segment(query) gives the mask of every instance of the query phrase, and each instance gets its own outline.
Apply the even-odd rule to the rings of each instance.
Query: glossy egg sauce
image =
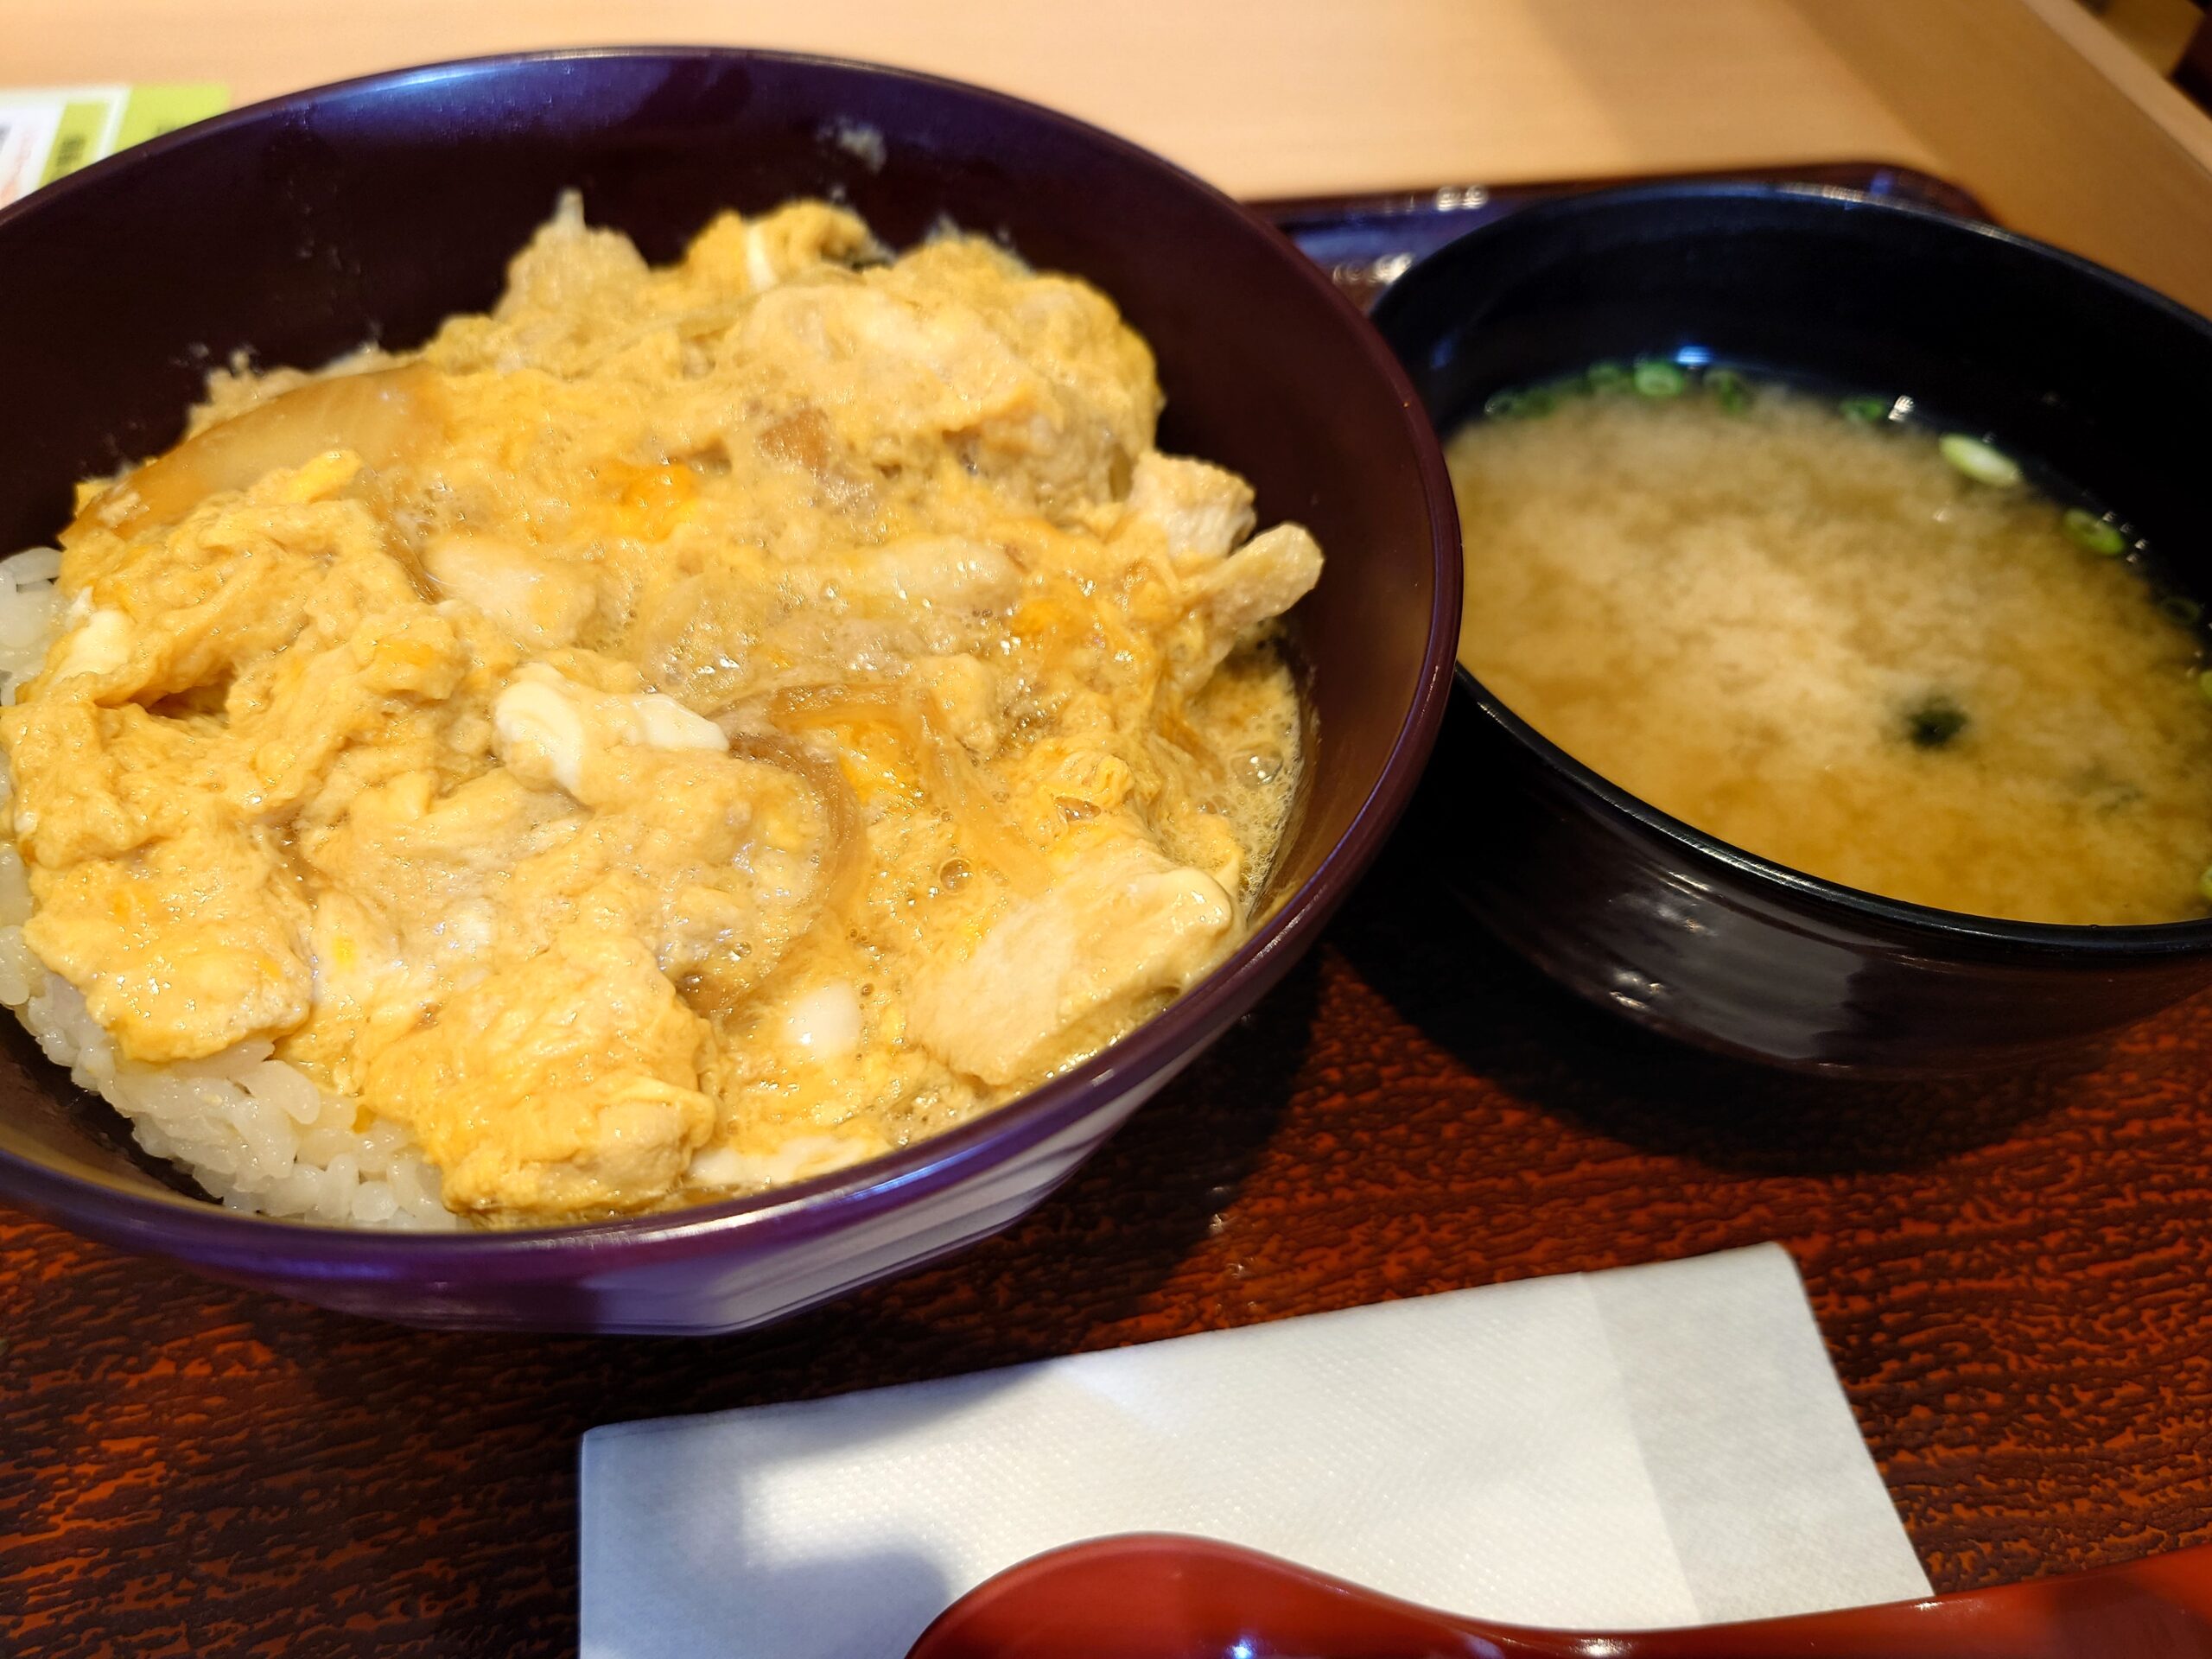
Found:
[[[1713,371],[1700,380],[1670,364],[1647,364],[1497,399],[1446,446],[1465,535],[1467,576],[1460,662],[1539,732],[1616,785],[1718,838],[1802,872],[1893,899],[1988,917],[2068,924],[2143,924],[2204,917],[2212,850],[2212,720],[2194,603],[2156,588],[2121,527],[2040,493],[2000,452],[1905,420],[1904,399],[1828,399]]]

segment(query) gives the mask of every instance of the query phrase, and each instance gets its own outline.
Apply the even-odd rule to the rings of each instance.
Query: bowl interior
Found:
[[[2212,499],[2203,493],[2201,423],[2187,415],[2212,403],[2212,324],[2148,289],[2065,252],[1939,212],[1827,187],[1709,184],[1638,188],[1556,200],[1476,230],[1421,264],[1387,293],[1374,315],[1446,435],[1497,391],[1547,379],[1601,359],[1652,355],[1741,365],[1828,390],[1910,395],[1922,415],[1942,429],[1987,435],[2059,493],[2114,511],[2149,540],[2161,580],[2196,596],[2212,596]],[[1998,921],[1905,904],[1809,877],[1735,849],[1626,795],[1551,745],[1461,669],[1460,683],[1517,739],[1618,809],[1675,841],[1682,854],[1793,889],[1800,900],[1867,912],[1923,931],[2075,950],[2102,944],[2202,950],[2212,922],[2097,929]]]
[[[0,316],[0,548],[46,542],[68,515],[71,485],[172,442],[208,368],[243,351],[262,364],[314,365],[368,339],[404,348],[450,313],[490,303],[512,257],[565,188],[581,188],[588,220],[626,232],[654,261],[671,258],[714,213],[822,194],[849,202],[891,243],[911,244],[944,219],[1002,238],[1033,264],[1081,275],[1105,290],[1154,347],[1167,401],[1160,446],[1217,461],[1253,480],[1262,521],[1302,519],[1323,543],[1328,569],[1300,620],[1317,740],[1304,811],[1273,879],[1276,913],[1236,958],[1132,1039],[1041,1093],[1064,1103],[1109,1073],[1168,1066],[1218,1031],[1288,963],[1286,932],[1303,942],[1395,816],[1440,715],[1457,613],[1457,540],[1439,459],[1384,350],[1288,244],[1211,189],[1134,147],[1033,106],[923,77],[777,54],[700,49],[551,54],[486,60],[371,79],[260,105],[125,154],[0,213],[0,262],[10,296]],[[0,1152],[52,1172],[157,1198],[168,1189],[130,1157],[109,1114],[63,1088],[9,1020],[0,1071]],[[1036,1095],[971,1128],[1018,1118]]]
[[[2210,573],[2201,553],[2212,509],[2198,483],[2204,462],[2191,412],[2211,407],[2212,325],[2147,289],[2071,255],[1933,210],[1822,187],[1696,185],[1626,190],[1548,202],[1478,231],[1427,261],[1387,296],[1376,314],[1441,429],[1449,430],[1495,391],[1605,358],[1698,352],[1842,388],[1910,395],[1933,419],[1995,436],[2000,446],[2119,512],[2201,582]]]

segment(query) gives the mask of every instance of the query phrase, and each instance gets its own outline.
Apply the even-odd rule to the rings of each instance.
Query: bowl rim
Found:
[[[2063,924],[1986,917],[1902,900],[1808,874],[1734,844],[1661,810],[1612,782],[1536,730],[1462,664],[1455,664],[1454,683],[1497,727],[1572,786],[1688,856],[1691,880],[1700,864],[1713,865],[1797,901],[1959,946],[2098,959],[2189,957],[2212,950],[2212,918],[2140,924]],[[1629,185],[1553,198],[1479,225],[1417,261],[1387,289],[1376,306],[1375,321],[1388,337],[1391,317],[1427,273],[1433,283],[1448,280],[1452,267],[1510,236],[1542,233],[1550,221],[1688,202],[1787,202],[1813,220],[1866,215],[1911,223],[1916,234],[1961,238],[1961,245],[2003,249],[1999,257],[2046,261],[2121,304],[2145,305],[2212,344],[2212,321],[2155,289],[2075,253],[1991,223],[1838,185],[1736,181],[1691,181]],[[1690,237],[1719,231],[1715,226],[1673,232]]]
[[[1136,143],[1041,104],[938,74],[826,54],[733,46],[618,45],[508,51],[394,68],[277,94],[122,151],[0,210],[0,229],[68,200],[109,177],[158,164],[168,154],[255,123],[284,119],[332,100],[417,84],[500,76],[546,65],[619,61],[750,63],[906,83],[1052,128],[1149,172],[1161,187],[1200,195],[1269,251],[1346,324],[1370,372],[1393,391],[1427,506],[1433,602],[1410,705],[1364,798],[1306,880],[1275,902],[1238,949],[1150,1020],[1079,1065],[965,1123],[869,1160],[767,1192],[665,1211],[582,1224],[494,1231],[385,1231],[233,1211],[207,1195],[154,1196],[110,1186],[0,1149],[0,1192],[72,1220],[93,1220],[110,1240],[218,1265],[368,1279],[464,1267],[481,1282],[546,1276],[556,1261],[619,1255],[626,1264],[688,1252],[710,1236],[737,1233],[786,1244],[842,1228],[916,1192],[931,1192],[1018,1157],[1147,1081],[1164,1085],[1207,1027],[1227,1024],[1271,987],[1306,950],[1382,845],[1414,792],[1450,698],[1460,611],[1461,550],[1454,503],[1434,429],[1396,356],[1323,271],[1275,227],[1211,183]],[[853,1282],[901,1270],[902,1261]]]

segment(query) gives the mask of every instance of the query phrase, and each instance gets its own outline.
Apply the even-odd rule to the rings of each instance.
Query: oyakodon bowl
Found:
[[[508,56],[381,75],[270,101],[124,154],[0,212],[0,548],[48,541],[70,514],[72,483],[170,444],[209,367],[245,348],[262,364],[315,365],[371,338],[399,348],[497,297],[505,265],[567,188],[581,188],[588,219],[627,232],[652,260],[671,259],[715,212],[824,194],[850,202],[887,240],[906,245],[944,218],[1003,237],[1034,265],[1081,275],[1105,290],[1154,348],[1166,401],[1161,445],[1235,467],[1255,484],[1261,521],[1303,520],[1327,550],[1325,574],[1296,620],[1315,737],[1296,818],[1254,935],[1222,966],[1125,1040],[1016,1103],[897,1153],[764,1196],[604,1224],[504,1234],[382,1235],[246,1217],[171,1191],[127,1150],[120,1118],[69,1084],[10,1018],[0,1070],[0,1192],[95,1238],[175,1258],[213,1275],[374,1316],[436,1326],[710,1333],[764,1324],[960,1248],[1021,1216],[1282,975],[1378,848],[1425,760],[1446,702],[1458,618],[1459,542],[1440,456],[1415,398],[1381,342],[1294,247],[1213,189],[1138,148],[1043,109],[942,80],[853,64],[725,49],[642,49]]]
[[[1490,396],[1611,358],[1699,356],[1834,387],[1908,393],[1955,429],[1994,433],[1999,446],[2115,507],[2161,555],[2164,575],[2185,592],[2212,598],[2212,502],[2202,487],[2212,322],[2073,254],[1934,211],[1825,188],[1710,184],[1637,188],[1555,200],[1475,230],[1410,269],[1373,314],[1445,433],[1476,415]],[[1564,984],[1651,1027],[1722,1051],[1805,1069],[1897,1075],[2004,1066],[2078,1046],[2212,982],[2212,920],[2101,928],[1985,919],[1891,900],[1805,875],[1707,836],[1620,790],[1546,740],[1463,669],[1426,791],[1451,823],[1447,879],[1497,935]]]

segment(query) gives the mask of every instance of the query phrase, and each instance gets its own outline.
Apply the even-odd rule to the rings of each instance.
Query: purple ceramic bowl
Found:
[[[607,1224],[496,1235],[384,1236],[240,1217],[176,1192],[129,1147],[118,1118],[46,1064],[11,1019],[0,1065],[0,1192],[87,1236],[332,1307],[430,1326],[706,1333],[761,1325],[959,1249],[1020,1217],[1282,976],[1381,845],[1431,747],[1448,690],[1459,609],[1458,530],[1440,454],[1420,404],[1382,342],[1289,243],[1205,184],[1130,144],[1044,109],[943,80],[857,65],[764,53],[693,48],[518,55],[385,74],[270,101],[127,152],[0,212],[1,549],[47,541],[68,515],[71,483],[172,442],[207,366],[245,347],[265,364],[315,365],[367,338],[405,346],[451,312],[488,305],[511,257],[567,187],[581,188],[590,219],[626,231],[654,260],[670,259],[716,209],[760,210],[795,194],[840,194],[894,244],[915,240],[942,216],[1004,236],[1034,264],[1081,274],[1109,293],[1154,348],[1167,401],[1161,446],[1231,466],[1254,481],[1262,520],[1301,519],[1327,550],[1327,572],[1299,616],[1317,737],[1301,815],[1279,865],[1271,915],[1231,960],[1133,1035],[1053,1084],[947,1135],[772,1195]]]

